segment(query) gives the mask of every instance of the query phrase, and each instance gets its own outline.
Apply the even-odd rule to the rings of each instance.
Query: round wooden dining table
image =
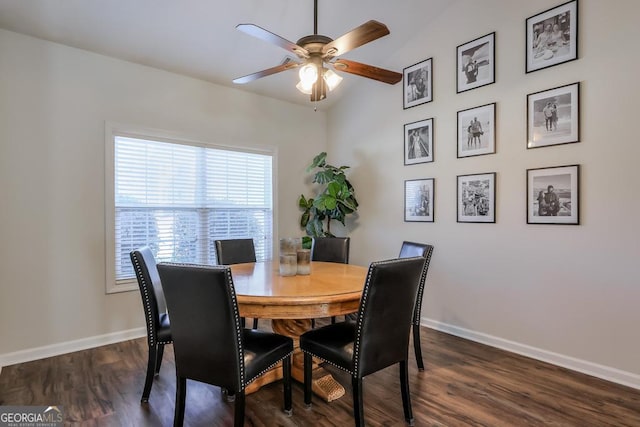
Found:
[[[367,267],[348,264],[321,262],[312,261],[310,275],[283,276],[279,274],[279,263],[271,261],[230,265],[241,317],[270,319],[273,332],[294,338],[294,351],[292,365],[292,378],[303,383],[303,355],[299,348],[299,336],[311,328],[311,319],[329,317],[357,312],[368,269]],[[344,388],[327,372],[315,362],[312,388],[314,393],[328,401],[335,400],[344,394]],[[282,367],[276,367],[255,381],[245,391],[250,394],[267,384],[282,378]]]

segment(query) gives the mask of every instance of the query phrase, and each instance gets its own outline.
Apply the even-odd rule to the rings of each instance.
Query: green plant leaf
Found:
[[[307,168],[307,172],[309,172],[316,167],[323,167],[326,163],[325,159],[326,159],[327,154],[326,152],[322,152],[313,158],[312,164],[308,167]]]
[[[330,182],[327,187],[327,191],[333,198],[337,197],[340,192],[342,188],[342,187],[339,183],[335,182]]]

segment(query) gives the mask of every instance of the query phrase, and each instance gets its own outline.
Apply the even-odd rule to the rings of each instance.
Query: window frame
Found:
[[[115,274],[115,143],[115,137],[125,137],[158,141],[163,142],[238,152],[259,154],[271,156],[272,162],[271,184],[272,188],[271,194],[272,218],[272,254],[275,253],[275,242],[277,234],[277,203],[278,198],[277,191],[277,148],[265,145],[251,147],[247,146],[223,144],[206,142],[186,135],[164,130],[145,128],[138,126],[106,121],[105,126],[105,225],[105,290],[106,294],[134,291],[139,290],[136,278],[116,281]]]

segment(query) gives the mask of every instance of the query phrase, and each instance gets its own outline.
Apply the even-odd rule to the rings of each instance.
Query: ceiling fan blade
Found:
[[[284,71],[298,67],[302,64],[290,61],[277,66],[254,73],[241,77],[234,79],[233,83],[240,84],[244,84],[258,79],[264,77]]]
[[[309,58],[309,52],[302,47],[280,36],[253,24],[238,24],[235,28],[247,34],[278,46],[297,55],[298,57],[305,58]]]
[[[371,20],[343,35],[324,46],[322,51],[324,57],[334,57],[345,53],[370,42],[389,34],[390,32],[386,25],[374,20]]]
[[[400,73],[357,62],[344,59],[337,59],[333,64],[336,70],[372,79],[390,84],[395,84],[402,80],[403,75]]]

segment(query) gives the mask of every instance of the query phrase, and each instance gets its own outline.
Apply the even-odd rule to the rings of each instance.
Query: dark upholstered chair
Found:
[[[225,240],[215,240],[216,253],[217,263],[220,265],[230,265],[234,264],[256,262],[255,248],[253,239],[229,239]],[[253,329],[258,329],[258,319],[253,319]],[[244,327],[245,321],[243,317],[242,324]]]
[[[131,252],[130,256],[136,275],[142,300],[147,328],[148,354],[147,372],[141,402],[148,402],[154,376],[159,374],[165,345],[172,343],[170,324],[167,312],[164,294],[153,254],[147,245]]]
[[[312,261],[330,262],[347,264],[349,263],[350,241],[350,237],[314,237],[312,242],[311,257]],[[332,324],[336,322],[336,317],[332,315],[331,320]],[[315,319],[312,319],[312,327],[315,327]]]
[[[164,286],[169,315],[171,316],[176,373],[176,396],[174,426],[182,426],[185,412],[186,380],[190,379],[218,386],[235,396],[235,426],[244,426],[245,387],[265,371],[282,361],[284,377],[284,411],[290,414],[292,409],[291,394],[291,354],[293,350],[293,339],[269,332],[241,328],[237,301],[230,268],[226,266],[205,266],[169,264],[158,264],[158,270]]]
[[[350,237],[314,237],[312,242],[311,257],[311,261],[319,261],[349,264],[349,255]]]
[[[404,241],[398,258],[403,258],[419,256],[426,258],[416,298],[413,320],[413,339],[416,361],[420,371],[424,371],[424,366],[421,349],[420,329],[421,311],[425,282],[434,246],[426,244]]]
[[[217,263],[220,265],[230,265],[234,264],[256,262],[255,248],[253,239],[228,239],[226,240],[215,240]]]
[[[312,357],[316,357],[333,365],[349,373],[352,379],[355,426],[364,426],[362,378],[399,362],[400,370],[400,384],[405,418],[409,425],[413,423],[408,380],[408,346],[416,296],[425,260],[422,256],[371,263],[367,276],[356,321],[348,320],[308,331],[300,337],[300,347],[304,354],[304,398],[307,405],[311,405],[311,379]]]

